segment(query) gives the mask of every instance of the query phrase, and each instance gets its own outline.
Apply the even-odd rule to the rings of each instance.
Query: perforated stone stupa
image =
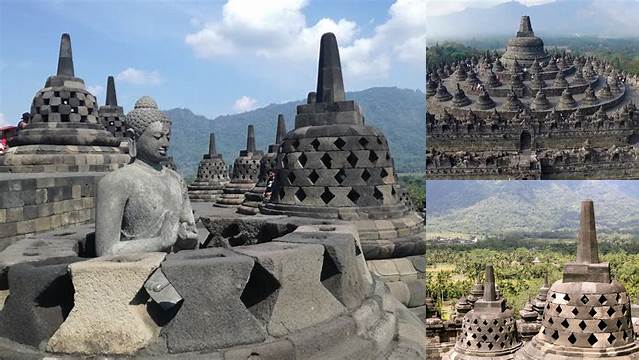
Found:
[[[216,149],[215,134],[211,133],[209,137],[209,149],[208,153],[203,155],[203,159],[199,163],[196,179],[188,186],[189,192],[189,197],[192,202],[216,202],[220,197],[225,184],[230,181],[228,174],[228,169],[222,155],[217,153]]]
[[[125,140],[126,132],[124,121],[124,114],[122,106],[118,106],[115,85],[113,76],[109,76],[107,80],[107,88],[105,105],[99,107],[98,112],[99,119],[106,129],[114,135],[117,138],[121,140]]]
[[[631,321],[630,307],[631,301],[624,286],[611,278],[609,264],[600,262],[599,257],[593,204],[592,200],[586,200],[581,203],[580,226],[576,262],[564,265],[563,279],[555,282],[548,292],[548,299],[540,332],[514,358],[520,360],[599,359],[639,359],[639,348]]]
[[[393,290],[408,306],[422,306],[425,297],[423,259],[425,248],[422,219],[403,203],[387,141],[382,131],[364,124],[364,117],[358,104],[354,101],[345,99],[345,95],[338,46],[334,34],[328,33],[321,37],[318,72],[317,91],[309,94],[306,104],[298,106],[294,129],[283,139],[278,156],[272,195],[260,208],[263,214],[297,216],[324,219],[347,220],[358,228],[364,254],[372,271],[394,282],[397,287]]]
[[[17,136],[10,140],[11,150],[0,158],[0,172],[68,172],[91,171],[107,171],[115,169],[128,162],[129,158],[119,147],[120,141],[111,134],[98,119],[97,99],[86,88],[83,80],[75,76],[73,62],[70,36],[65,33],[61,38],[57,72],[46,80],[44,88],[38,91],[34,97],[31,107],[31,120],[28,127],[20,131]]]
[[[247,141],[245,150],[241,150],[239,156],[235,159],[230,182],[226,183],[223,190],[223,193],[215,205],[219,207],[236,207],[242,204],[244,200],[244,194],[249,191],[254,187],[258,180],[260,165],[260,160],[264,153],[260,150],[256,150],[254,129],[253,125],[249,125],[247,132]]]
[[[514,354],[522,345],[517,329],[516,324],[512,310],[508,309],[504,299],[498,299],[495,284],[493,265],[486,265],[486,283],[483,297],[475,302],[473,309],[464,316],[461,334],[458,338],[454,349],[443,359],[458,360],[456,359],[468,360],[483,359],[500,360],[513,359]]]
[[[274,144],[269,145],[267,153],[262,156],[260,163],[260,167],[257,184],[250,191],[245,193],[245,198],[242,204],[238,209],[238,213],[249,215],[254,215],[259,213],[259,205],[263,202],[269,179],[269,174],[275,171],[278,151],[282,141],[286,133],[286,126],[284,116],[280,113],[278,117],[276,135],[276,139]]]

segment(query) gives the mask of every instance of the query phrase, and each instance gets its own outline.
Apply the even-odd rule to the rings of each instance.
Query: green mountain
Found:
[[[280,112],[285,116],[288,130],[293,129],[296,106],[304,101],[300,100],[279,104],[272,104],[262,108],[238,114],[219,116],[212,120],[200,115],[193,114],[190,110],[177,108],[165,111],[173,123],[170,154],[174,159],[180,173],[187,178],[196,174],[198,164],[204,154],[208,149],[208,134],[213,131],[216,135],[217,151],[222,153],[227,164],[231,164],[241,149],[245,148],[247,126],[252,123],[255,127],[257,148],[264,149],[275,140],[277,116]],[[367,124],[382,129],[388,140],[395,163],[398,172],[423,172],[425,163],[424,159],[425,133],[425,94],[418,90],[410,90],[393,87],[381,87],[346,93],[347,98],[357,101],[362,108]]]
[[[496,235],[517,234],[550,238],[574,237],[578,228],[580,200],[590,199],[594,201],[598,233],[609,233],[639,235],[639,184],[631,181],[429,181],[426,186],[427,232],[438,233],[458,233],[478,235]]]

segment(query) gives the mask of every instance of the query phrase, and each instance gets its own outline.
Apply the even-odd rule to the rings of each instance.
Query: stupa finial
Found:
[[[247,143],[246,148],[247,152],[252,153],[254,153],[256,150],[255,138],[254,127],[253,125],[248,125],[247,138]]]
[[[321,37],[316,97],[316,102],[320,103],[325,102],[329,102],[344,101],[345,96],[339,52],[336,38],[333,33],[326,33]]]
[[[285,119],[283,114],[279,114],[278,117],[277,127],[276,140],[276,144],[281,144],[286,134],[286,126]]]
[[[520,26],[519,30],[517,34],[517,37],[527,37],[534,36],[534,33],[531,24],[530,17],[528,16],[522,16],[520,22]]]
[[[595,264],[599,263],[598,248],[594,211],[594,205],[592,200],[585,200],[581,202],[580,227],[577,243],[577,263],[588,264]]]
[[[493,265],[489,263],[486,267],[486,284],[484,288],[484,292],[483,299],[485,301],[496,301],[497,299],[495,284],[495,279]]]
[[[112,76],[108,76],[107,81],[106,101],[105,105],[110,106],[117,106],[117,99],[114,81],[114,77]]]
[[[214,133],[210,133],[209,142],[209,149],[208,154],[212,157],[217,154],[216,148],[215,135]]]
[[[68,33],[63,33],[61,37],[58,65],[57,72],[57,76],[63,76],[74,77],[74,70],[72,54],[71,42],[70,37]]]

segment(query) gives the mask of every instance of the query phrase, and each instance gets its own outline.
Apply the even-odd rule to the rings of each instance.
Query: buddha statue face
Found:
[[[153,165],[158,164],[167,158],[167,154],[170,138],[170,123],[157,121],[150,124],[136,140],[136,157],[145,162]]]

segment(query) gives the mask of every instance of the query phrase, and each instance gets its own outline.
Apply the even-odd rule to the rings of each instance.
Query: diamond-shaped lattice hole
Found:
[[[570,301],[570,298],[568,294],[564,294],[563,299],[566,301]]]
[[[340,184],[346,179],[346,174],[344,169],[340,169],[334,177],[336,181]]]
[[[619,318],[616,323],[617,328],[621,329],[620,328],[622,327],[623,323]]]
[[[365,181],[367,181],[371,177],[370,173],[366,170],[364,170],[361,175],[361,178]]]
[[[315,170],[313,170],[309,175],[309,179],[313,185],[314,185],[319,178],[319,176]]]
[[[589,315],[592,317],[594,317],[597,313],[597,312],[594,307],[589,311]]]
[[[296,176],[292,171],[290,172],[289,173],[287,177],[289,181],[289,182],[292,186],[296,178]]]
[[[480,338],[484,341],[486,341],[488,339],[486,335],[484,335]]]
[[[492,333],[494,330],[492,328],[488,328],[487,332],[490,333]]]
[[[607,328],[607,324],[604,322],[606,321],[600,320],[597,326],[598,326],[599,329],[603,331],[603,330]]]
[[[375,187],[373,194],[374,198],[381,201],[384,197],[382,192],[381,192],[376,188]]]
[[[320,141],[318,139],[314,139],[311,143],[311,145],[314,149],[315,150],[317,151],[320,145]]]
[[[602,305],[606,303],[607,302],[607,298],[603,295],[601,295],[598,300],[601,305],[602,303]]]
[[[554,324],[554,320],[551,318],[553,317],[549,318],[548,322],[550,323],[548,324],[552,324],[550,325]]]
[[[559,334],[558,331],[555,330],[552,335],[551,337],[555,340],[557,340],[559,338]]]
[[[383,168],[382,169],[380,173],[381,178],[385,178],[390,174],[385,170],[387,169]]]
[[[302,188],[299,188],[295,193],[296,198],[301,202],[303,202],[306,197],[306,194]]]
[[[577,340],[577,339],[574,334],[571,334],[568,338],[568,340],[571,344],[575,344]]]
[[[595,345],[598,341],[597,337],[593,334],[591,334],[588,338],[587,340],[588,342],[591,346]]]
[[[369,156],[369,160],[371,163],[375,163],[379,158],[375,152],[374,151],[370,151]]]
[[[353,203],[357,203],[357,201],[360,197],[360,196],[355,190],[351,190],[347,195],[347,196]]]
[[[608,340],[609,344],[613,344],[616,339],[616,337],[612,334],[610,334],[608,338],[607,337],[607,342]]]
[[[366,147],[366,145],[370,142],[365,138],[363,137],[359,139],[360,146],[361,145],[363,146],[361,147]]]
[[[346,159],[351,166],[351,167],[355,167],[357,163],[358,159],[356,155],[355,154],[351,152],[347,158],[348,159]]]
[[[344,146],[347,143],[341,138],[339,138],[334,141],[334,145],[341,150]]]
[[[585,295],[583,295],[580,300],[581,300],[581,301],[584,305],[588,303],[589,300],[587,296]]]
[[[559,304],[556,308],[557,313],[561,314],[560,313],[562,312],[562,309],[560,305]]]
[[[587,323],[586,325],[585,321],[582,320],[579,324],[578,326],[583,330],[585,330],[586,326],[587,328]]]
[[[577,316],[579,313],[579,311],[576,306],[571,312],[573,313],[573,315]]]
[[[303,152],[298,158],[298,160],[301,166],[304,167],[308,160],[305,154]]]
[[[335,196],[329,189],[328,187],[325,187],[325,189],[323,193],[322,193],[320,197],[325,204],[328,204]]]
[[[489,343],[488,348],[492,350],[493,346],[494,347],[492,343]]]
[[[616,312],[613,307],[609,307],[608,311],[607,309],[607,313],[610,317],[611,316]]]
[[[569,327],[569,323],[565,318],[561,323],[561,324],[564,328],[568,328]]]
[[[320,159],[320,160],[326,168],[330,169],[331,168],[332,160],[329,154],[327,153],[325,153]]]

